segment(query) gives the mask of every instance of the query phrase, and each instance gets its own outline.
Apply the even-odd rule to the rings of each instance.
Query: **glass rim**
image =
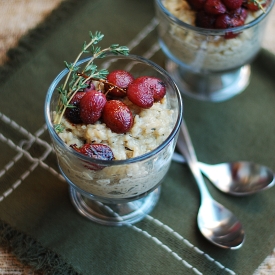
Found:
[[[163,4],[163,0],[155,0],[155,1],[161,9],[164,14],[172,21],[182,27],[184,27],[202,34],[211,35],[224,35],[230,32],[235,33],[241,32],[254,26],[264,19],[269,13],[271,10],[274,4],[275,0],[271,0],[269,5],[266,11],[264,12],[259,16],[250,22],[242,26],[229,28],[227,29],[209,29],[193,26],[179,19],[166,9]]]
[[[151,151],[136,157],[130,158],[123,160],[104,160],[94,159],[88,156],[86,156],[78,152],[66,144],[59,136],[56,132],[53,126],[51,119],[51,114],[50,105],[51,99],[53,95],[56,90],[57,85],[61,80],[69,71],[67,68],[63,69],[55,78],[50,85],[47,92],[45,100],[44,109],[44,114],[47,128],[51,135],[58,143],[62,147],[67,150],[72,154],[86,162],[91,162],[96,164],[100,164],[104,166],[115,165],[121,165],[125,164],[134,163],[145,160],[158,153],[168,145],[174,138],[179,130],[182,121],[183,115],[183,107],[182,98],[179,90],[176,84],[165,70],[157,64],[147,59],[140,56],[131,54],[127,55],[118,55],[110,54],[106,57],[113,57],[123,59],[130,59],[144,63],[155,68],[160,74],[165,76],[171,86],[176,92],[178,108],[178,114],[177,119],[171,132],[162,144],[161,144]],[[76,64],[77,66],[90,60],[90,57],[87,57],[78,61]]]

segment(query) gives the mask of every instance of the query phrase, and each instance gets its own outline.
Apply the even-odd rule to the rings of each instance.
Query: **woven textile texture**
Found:
[[[65,0],[50,0],[46,1],[38,0],[10,0],[8,1],[0,1],[0,22],[1,26],[0,33],[0,64],[4,64],[9,58],[5,55],[10,48],[16,47],[19,40],[22,36],[27,35],[30,30],[33,29],[42,22],[46,20],[53,10],[57,9],[60,3]],[[5,246],[0,249],[0,274],[4,275],[13,274],[38,275],[39,273],[34,271],[29,267],[19,262],[10,252]],[[263,47],[269,50],[275,54],[275,37],[274,33],[275,23],[275,10],[273,9],[271,16],[270,14],[269,23],[266,32],[265,40],[263,42]],[[269,275],[275,273],[275,252],[272,253],[253,275]]]
[[[0,2],[0,65],[4,64],[8,59],[6,54],[9,49],[15,47],[22,36],[27,34],[28,32],[46,19],[52,11],[56,9],[63,0],[9,0],[10,1],[2,0]],[[21,263],[9,250],[7,247],[0,247],[0,275],[40,275],[40,272],[35,271],[30,267]]]

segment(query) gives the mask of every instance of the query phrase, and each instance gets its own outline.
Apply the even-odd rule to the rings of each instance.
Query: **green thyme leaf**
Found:
[[[86,40],[83,44],[82,51],[84,53],[88,53],[89,51],[87,49],[87,45]]]
[[[101,32],[97,31],[96,31],[94,35],[91,31],[90,33],[89,31],[90,35],[91,40],[95,41],[92,43],[95,44],[96,44],[103,39],[104,36]]]
[[[66,106],[67,106],[68,99],[67,99],[66,95],[62,94],[60,96],[62,104]]]
[[[107,71],[109,70],[103,69],[97,72],[93,75],[93,78],[101,79],[105,79],[109,72]]]
[[[112,45],[111,44],[111,48],[110,46],[112,53],[117,54],[127,55],[129,54],[129,50],[128,47],[124,46],[120,46],[116,44]]]
[[[59,124],[55,124],[54,127],[55,131],[58,133],[60,133],[64,131],[65,127],[63,125]]]
[[[90,70],[92,74],[93,73],[96,72],[97,68],[97,66],[93,64],[91,64],[85,68],[84,72],[89,72]]]

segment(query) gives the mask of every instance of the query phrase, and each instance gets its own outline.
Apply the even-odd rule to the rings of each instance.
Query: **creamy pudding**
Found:
[[[163,179],[169,168],[174,148],[173,142],[165,148],[150,161],[143,161],[122,165],[116,165],[116,160],[124,160],[141,156],[153,150],[162,144],[168,137],[174,128],[177,117],[177,113],[172,109],[165,95],[161,102],[157,102],[149,109],[143,109],[138,107],[133,104],[126,98],[123,100],[134,114],[134,122],[133,126],[129,132],[122,134],[115,133],[103,123],[99,121],[94,124],[73,124],[64,117],[61,122],[65,129],[63,132],[59,133],[59,137],[65,142],[67,146],[76,145],[80,147],[85,143],[95,143],[106,144],[112,149],[115,159],[111,165],[100,164],[100,169],[95,169],[85,162],[80,162],[58,150],[59,154],[59,165],[66,177],[78,187],[87,192],[99,197],[118,198],[126,198],[133,197],[148,191],[158,184]]]
[[[196,72],[218,72],[235,69],[244,64],[249,63],[258,52],[261,46],[262,36],[262,28],[253,27],[249,28],[244,27],[239,32],[237,36],[231,39],[226,39],[224,35],[227,30],[220,30],[214,31],[195,27],[195,12],[185,0],[170,0],[158,1],[157,12],[159,23],[159,33],[160,43],[165,53],[174,61],[182,66]],[[259,17],[263,12],[260,10],[256,12],[249,12],[245,22],[246,25]],[[164,11],[166,9],[173,16],[181,21],[176,22],[170,18]],[[163,4],[163,10],[161,7]],[[182,25],[180,22],[184,22]]]
[[[166,94],[159,100],[155,100],[151,107],[143,108],[135,104],[127,96],[117,99],[128,107],[133,116],[133,124],[130,130],[124,133],[117,133],[111,130],[102,119],[90,124],[82,123],[74,123],[63,116],[58,126],[64,130],[57,132],[53,126],[48,128],[52,131],[53,143],[61,172],[67,181],[77,190],[87,196],[91,195],[102,201],[115,201],[128,200],[144,196],[157,187],[162,181],[169,169],[176,142],[178,131],[182,116],[182,105],[179,92],[174,83],[163,69],[135,56],[126,57],[108,57],[113,67],[108,70],[125,68],[130,64],[130,71],[136,80],[145,75],[156,78],[166,87]],[[86,144],[102,144],[110,147],[114,156],[113,160],[95,159],[80,153],[73,148],[80,148]],[[56,107],[59,101],[58,94],[53,93],[51,99],[51,119],[53,125],[57,118]],[[106,93],[105,86],[101,83],[94,82],[95,90]],[[66,72],[63,72],[56,82],[66,77]]]

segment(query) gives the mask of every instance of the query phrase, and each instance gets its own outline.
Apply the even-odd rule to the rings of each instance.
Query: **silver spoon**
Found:
[[[243,161],[238,161],[236,162],[222,163],[213,165],[200,162],[198,162],[199,167],[202,173],[222,192],[237,196],[243,196],[253,194],[271,187],[275,184],[275,176],[274,172],[270,169],[268,167],[251,162]],[[180,163],[185,163],[185,160],[183,156],[175,152],[173,156],[173,160]]]
[[[212,243],[222,248],[237,249],[243,245],[245,237],[244,231],[242,225],[233,213],[212,198],[205,184],[203,177],[199,168],[196,156],[185,122],[183,120],[179,134],[179,138],[177,143],[177,147],[184,157],[196,181],[200,191],[201,197],[201,203],[198,214],[197,219],[198,226],[203,236]]]

